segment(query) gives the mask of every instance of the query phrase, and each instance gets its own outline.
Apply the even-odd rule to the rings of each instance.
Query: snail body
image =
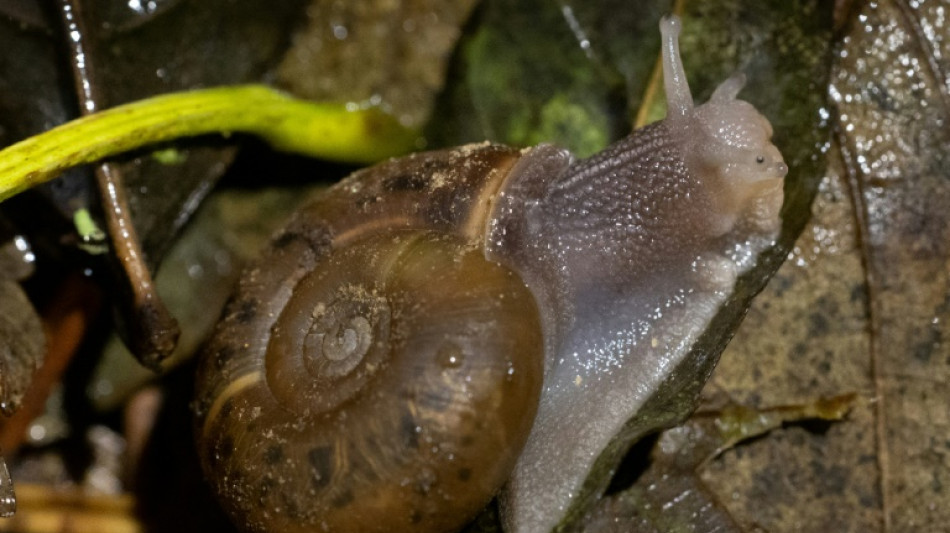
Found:
[[[595,460],[687,350],[757,253],[775,239],[786,165],[770,140],[772,127],[751,105],[735,98],[744,81],[736,76],[724,82],[705,105],[694,107],[678,52],[679,20],[662,21],[668,118],[635,132],[587,160],[548,144],[522,150],[487,143],[412,155],[355,173],[300,210],[243,276],[206,351],[199,374],[196,416],[201,464],[228,512],[249,531],[450,531],[462,526],[507,483],[500,500],[507,530],[537,532],[552,530],[576,500]]]

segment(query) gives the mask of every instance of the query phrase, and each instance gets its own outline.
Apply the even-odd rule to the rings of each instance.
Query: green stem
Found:
[[[409,151],[417,141],[419,134],[402,126],[391,116],[375,108],[351,111],[341,104],[314,103],[297,99],[265,86],[244,85],[166,94],[116,107],[77,119],[0,150],[0,201],[54,178],[67,168],[90,163],[151,144],[205,134],[247,133],[260,137],[276,149],[316,157],[359,163],[368,163]]]

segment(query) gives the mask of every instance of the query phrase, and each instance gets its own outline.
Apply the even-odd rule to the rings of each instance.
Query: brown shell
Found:
[[[365,233],[371,231],[370,227],[393,229],[423,229],[458,235],[463,239],[478,244],[484,239],[489,213],[496,194],[512,168],[522,155],[521,151],[502,145],[484,143],[445,150],[419,153],[391,160],[353,174],[297,214],[296,221],[306,221],[306,231],[320,231],[332,235],[336,245],[351,238],[351,232]],[[284,238],[288,238],[296,229],[296,222],[291,222]],[[313,220],[323,220],[319,228],[315,228]],[[306,238],[324,238],[321,234]]]
[[[485,259],[482,247],[491,199],[520,153],[505,147],[485,145],[409,156],[356,173],[299,211],[285,230],[278,234],[263,257],[246,271],[204,355],[198,381],[196,420],[202,466],[223,504],[239,526],[250,531],[444,531],[459,527],[485,505],[506,479],[529,432],[538,401],[542,370],[542,341],[537,306],[518,275]]]

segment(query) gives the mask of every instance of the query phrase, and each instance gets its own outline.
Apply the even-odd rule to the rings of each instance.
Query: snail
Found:
[[[735,280],[777,236],[786,165],[771,139],[771,125],[751,104],[735,98],[745,82],[739,74],[720,84],[706,104],[694,107],[679,54],[680,20],[670,16],[661,22],[668,117],[633,133],[590,158],[578,160],[561,148],[545,144],[523,150],[487,143],[411,155],[356,172],[303,207],[243,275],[204,354],[198,377],[196,432],[203,467],[226,511],[247,531],[453,531],[464,525],[505,485],[498,499],[507,531],[550,532],[575,502],[593,462],[688,348],[732,288]]]

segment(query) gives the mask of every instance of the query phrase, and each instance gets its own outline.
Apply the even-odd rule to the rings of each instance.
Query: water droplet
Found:
[[[150,15],[156,11],[159,3],[153,0],[149,1],[137,0],[128,0],[127,5],[129,9],[139,15]]]
[[[340,24],[334,24],[332,27],[333,36],[339,40],[345,40],[348,36],[348,29],[344,26]]]
[[[16,510],[16,501],[12,479],[10,475],[4,459],[0,456],[0,517],[8,518],[13,516]]]
[[[433,470],[429,468],[422,468],[417,476],[416,485],[416,490],[418,493],[423,495],[428,494],[436,483],[438,478]]]
[[[464,354],[461,348],[457,345],[451,342],[447,342],[440,347],[436,356],[437,363],[444,369],[452,369],[459,368],[464,363]]]

